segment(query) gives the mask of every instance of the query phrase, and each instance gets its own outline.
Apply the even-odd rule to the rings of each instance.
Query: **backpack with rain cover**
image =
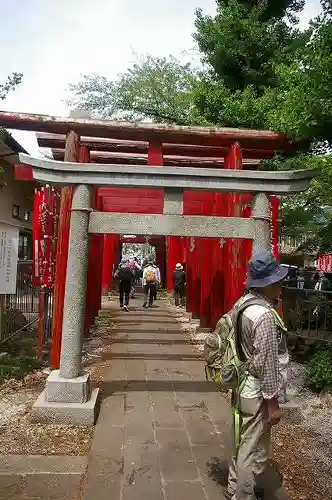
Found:
[[[146,274],[145,279],[147,283],[154,283],[156,280],[156,272],[151,266],[146,272]]]
[[[240,320],[245,309],[253,305],[262,305],[267,308],[266,302],[259,298],[253,296],[249,298],[244,297],[243,302],[239,301],[230,312],[223,315],[218,322],[214,331],[207,336],[204,345],[205,372],[207,380],[211,379],[216,385],[220,391],[237,390],[241,390],[246,381],[248,372],[248,368],[250,361],[243,354],[243,350],[241,346],[240,331]]]

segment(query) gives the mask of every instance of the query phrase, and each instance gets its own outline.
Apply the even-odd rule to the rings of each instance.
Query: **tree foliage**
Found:
[[[243,91],[249,86],[260,96],[266,87],[274,87],[278,84],[275,72],[275,65],[281,62],[291,61],[294,50],[299,45],[304,42],[305,36],[301,34],[291,25],[287,24],[283,16],[287,10],[293,13],[296,6],[298,11],[305,2],[282,2],[278,2],[254,1],[220,0],[217,15],[213,17],[204,15],[201,10],[197,10],[195,38],[203,55],[203,61],[209,64],[213,71],[209,74],[213,80],[232,92]],[[290,4],[294,4],[293,11]]]
[[[21,83],[23,75],[22,73],[13,73],[12,75],[8,76],[6,81],[4,83],[0,84],[0,100],[4,100],[7,96],[8,93],[13,90]]]
[[[104,118],[119,118],[134,121],[149,119],[160,122],[166,122],[186,125],[199,124],[207,124],[206,120],[199,113],[193,101],[193,86],[197,78],[196,72],[189,63],[183,64],[174,57],[164,58],[154,58],[148,55],[139,59],[133,66],[115,80],[109,80],[105,77],[94,74],[85,75],[80,83],[70,85],[71,97],[68,102],[71,106],[78,106],[90,111],[96,116]]]
[[[327,236],[332,226],[331,159],[321,155],[330,151],[332,139],[332,75],[332,43],[331,2],[325,1],[323,14],[313,21],[307,31],[303,32],[298,31],[296,15],[303,8],[303,2],[291,2],[219,0],[219,8],[216,17],[205,16],[201,11],[197,12],[195,37],[203,56],[203,60],[207,68],[196,86],[194,96],[197,107],[208,120],[221,126],[231,126],[270,129],[285,133],[298,141],[301,148],[296,158],[278,158],[265,163],[265,168],[291,168],[320,167],[323,175],[313,182],[309,192],[290,198],[284,198],[282,202],[282,231],[284,235],[296,237],[308,234],[306,249],[328,251],[332,249],[332,239]]]

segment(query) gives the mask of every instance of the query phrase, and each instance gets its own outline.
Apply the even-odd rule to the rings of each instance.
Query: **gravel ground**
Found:
[[[273,437],[272,458],[280,468],[284,478],[285,485],[290,494],[292,500],[332,500],[332,395],[329,393],[316,395],[305,386],[305,367],[297,362],[292,361],[289,368],[289,375],[288,394],[294,398],[300,407],[300,418],[291,423],[290,419],[286,419],[273,429]],[[205,334],[196,333],[196,326],[189,322],[179,310],[178,320],[185,335],[190,338],[193,343],[201,343]],[[196,345],[199,351],[203,350],[203,345]]]
[[[274,457],[280,464],[284,472],[285,484],[292,493],[295,500],[311,500],[332,499],[332,477],[331,473],[332,453],[332,421],[331,417],[332,403],[332,398],[330,393],[316,395],[305,386],[305,367],[297,362],[291,362],[289,370],[289,380],[288,393],[295,398],[300,407],[301,418],[298,423],[291,425],[282,422],[275,430],[274,439]]]
[[[11,379],[3,382],[0,386],[0,454],[39,455],[80,455],[85,456],[89,451],[94,430],[94,426],[72,426],[45,424],[36,424],[31,422],[31,408],[44,386],[47,374],[39,371],[28,375],[21,381]],[[89,370],[93,387],[101,387],[104,373],[110,369],[110,361],[103,361],[103,356],[110,348],[110,331],[114,327],[109,317],[97,318],[92,337],[84,343],[83,352],[83,365]]]

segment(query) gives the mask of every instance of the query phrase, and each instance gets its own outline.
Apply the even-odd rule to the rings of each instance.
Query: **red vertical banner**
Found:
[[[58,206],[57,201],[57,194],[56,190],[48,185],[46,185],[35,191],[33,218],[33,281],[35,285],[40,287],[39,306],[38,339],[38,343],[37,354],[39,358],[42,356],[42,351],[45,339],[45,334],[49,332],[44,331],[44,325],[48,323],[44,321],[46,299],[49,297],[48,292],[53,289],[54,277],[54,253],[55,232]]]
[[[40,190],[35,189],[34,195],[33,212],[32,230],[33,244],[32,252],[33,258],[33,264],[32,281],[35,286],[40,286],[41,282],[40,276],[39,263],[40,245],[41,235],[39,219],[40,205],[41,199],[40,201],[41,195]]]
[[[43,233],[43,238],[44,254],[43,265],[44,269],[43,284],[46,289],[50,289],[53,285],[52,266],[52,255],[53,229],[53,223],[52,200],[52,188],[47,184],[44,189],[45,203],[45,223]]]
[[[45,296],[45,279],[46,251],[45,253],[47,238],[47,227],[48,217],[46,187],[40,187],[39,200],[38,220],[39,230],[38,234],[39,238],[37,248],[37,258],[38,274],[40,283],[39,302],[39,310],[37,334],[37,356],[40,360],[42,357],[42,352],[44,341],[44,331],[43,324],[44,326]]]

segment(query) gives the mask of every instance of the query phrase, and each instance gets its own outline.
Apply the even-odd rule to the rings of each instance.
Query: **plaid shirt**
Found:
[[[278,396],[283,381],[282,372],[282,367],[280,361],[284,354],[286,357],[286,369],[288,361],[287,346],[283,333],[279,331],[273,313],[269,310],[270,304],[266,301],[266,307],[259,305],[253,305],[248,307],[244,312],[242,318],[242,341],[244,346],[249,346],[251,363],[250,372],[259,382],[258,388],[254,381],[252,381],[253,395],[256,387],[258,394],[262,395],[264,399],[271,399]]]
[[[269,399],[274,397],[278,394],[281,383],[281,376],[279,370],[278,345],[279,344],[278,331],[272,312],[268,311],[261,316],[257,322],[254,329],[254,343],[253,341],[254,353],[252,359],[252,366],[260,381],[260,386],[264,399]]]

